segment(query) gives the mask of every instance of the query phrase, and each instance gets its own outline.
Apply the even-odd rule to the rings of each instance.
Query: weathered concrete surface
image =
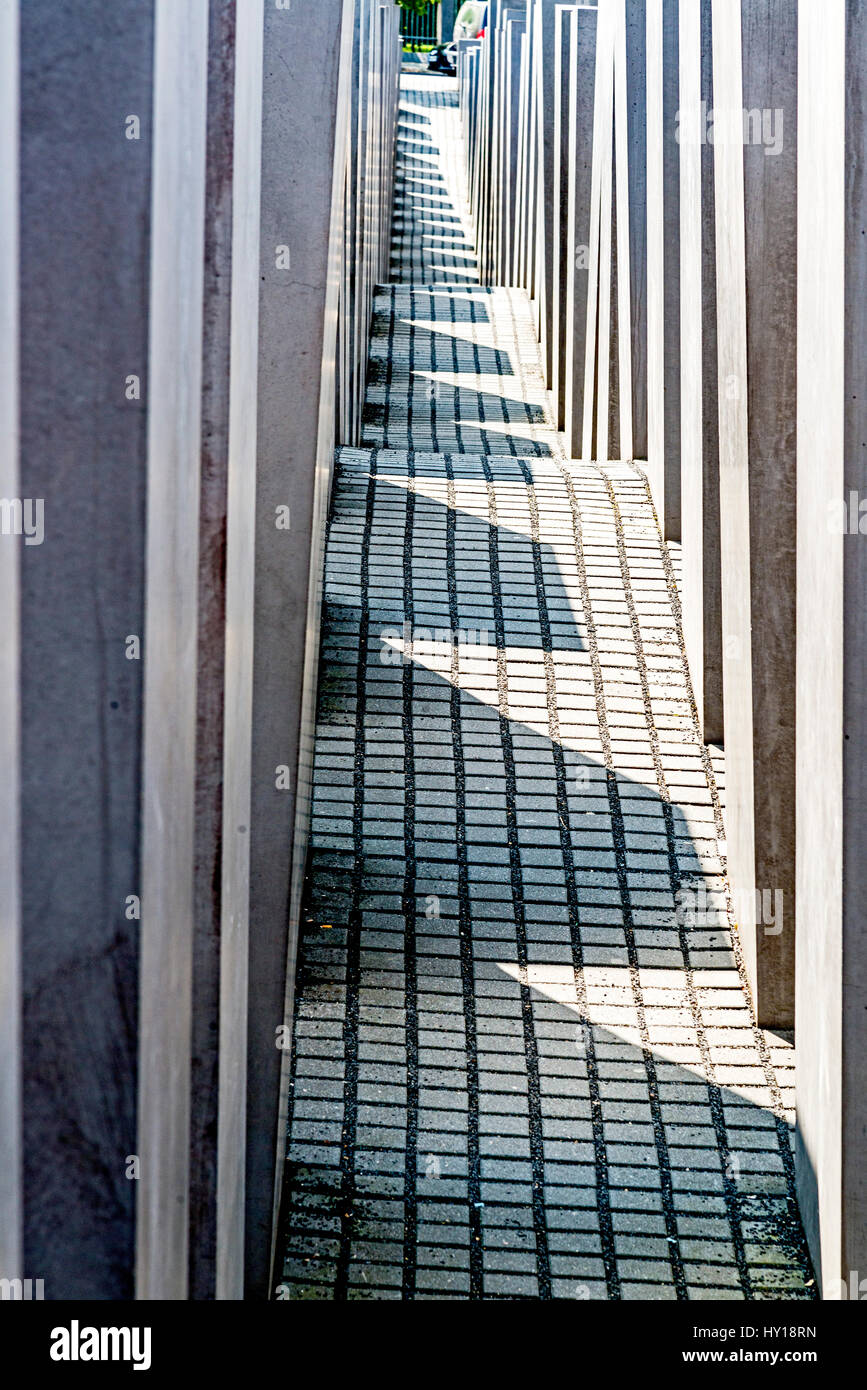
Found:
[[[648,446],[647,423],[648,362],[647,317],[647,177],[646,0],[625,0],[623,61],[615,71],[615,111],[626,137],[623,143],[617,138],[617,158],[621,165],[618,186],[618,201],[622,208],[628,199],[627,238],[621,238],[621,263],[628,261],[628,312],[620,316],[629,323],[629,425],[623,435],[629,439],[628,454],[625,439],[621,451],[628,457],[646,461]],[[624,148],[626,159],[626,179],[622,169]],[[626,197],[620,195],[625,183]]]
[[[225,557],[225,720],[220,871],[220,987],[218,1020],[220,1058],[217,1133],[217,1233],[214,1296],[221,1300],[241,1297],[244,1280],[244,1251],[247,1052],[247,968],[249,920],[250,766],[252,732],[253,631],[251,621],[255,588],[256,494],[250,480],[255,479],[259,312],[261,249],[259,236],[263,59],[263,18],[248,6],[237,12],[234,83],[235,95],[233,136],[231,332],[229,358],[229,414]]]
[[[797,881],[798,927],[796,946],[798,1086],[796,1157],[799,1202],[825,1299],[863,1299],[867,1254],[867,1116],[863,1061],[867,1050],[867,955],[864,932],[867,892],[864,846],[867,809],[867,604],[867,541],[858,525],[867,490],[867,403],[863,389],[867,338],[867,180],[867,94],[864,55],[867,44],[867,6],[834,0],[828,4],[800,5],[798,93],[798,231],[801,248],[822,247],[822,255],[802,254],[798,268],[797,770]]]
[[[648,431],[648,474],[664,538],[678,540],[681,534],[680,503],[680,377],[679,148],[675,138],[678,101],[678,0],[646,0],[647,122],[647,235]]]
[[[305,744],[309,737],[309,703],[316,677],[317,577],[333,441],[333,393],[331,438],[321,439],[320,413],[334,387],[337,271],[330,254],[335,158],[339,169],[347,123],[337,80],[342,46],[352,41],[344,0],[328,0],[309,11],[266,9],[261,202],[262,277],[259,315],[257,509],[250,844],[250,902],[246,1191],[246,1296],[266,1297],[276,1174],[279,1170],[283,1131],[279,1102],[282,1057],[276,1029],[291,1024],[291,987],[297,919],[289,904],[302,841],[296,842],[296,823],[303,823]],[[279,509],[289,507],[290,529],[278,528]],[[304,26],[305,44],[297,43],[297,26]],[[308,60],[311,49],[320,55],[315,65]]]
[[[795,900],[794,676],[795,672],[796,176],[797,25],[795,11],[783,0],[747,0],[730,9],[713,6],[714,92],[717,113],[734,113],[727,129],[720,114],[714,124],[717,263],[722,619],[725,734],[729,782],[727,813],[729,869],[758,1016],[765,1026],[792,1027],[794,1012]],[[746,126],[741,111],[767,112],[776,127]],[[774,150],[756,131],[773,132],[782,123],[780,147]],[[757,893],[767,897],[756,922]]]
[[[567,215],[566,334],[565,355],[564,427],[567,454],[571,457],[582,457],[585,411],[585,389],[588,337],[593,351],[593,321],[589,317],[592,159],[594,132],[594,81],[596,60],[597,13],[589,7],[579,7],[572,24],[570,63],[574,76],[570,86]]]
[[[192,1059],[191,1052],[195,902],[196,756],[199,568],[204,320],[203,302],[207,144],[208,5],[197,0],[185,9],[156,0],[148,348],[148,383],[153,407],[148,410],[140,894],[138,1161],[141,1165],[136,1184],[136,1298],[182,1300],[188,1292]]]
[[[502,165],[503,183],[501,194],[501,228],[498,261],[498,280],[502,283],[509,283],[515,250],[515,227],[516,223],[521,64],[526,31],[526,15],[514,10],[506,11],[503,65],[503,102],[505,142]]]
[[[133,1292],[135,1183],[126,1177],[126,1156],[136,1153],[138,923],[124,911],[128,895],[139,894],[139,847],[142,662],[125,658],[128,635],[143,636],[148,261],[153,7],[138,0],[118,0],[107,23],[104,5],[86,0],[59,18],[53,7],[21,5],[21,493],[45,503],[45,542],[23,546],[21,602],[24,1274],[45,1280],[46,1298],[130,1298]],[[129,113],[140,117],[140,139],[124,138]],[[127,398],[126,378],[139,377],[139,399]]]
[[[537,256],[536,307],[547,386],[551,387],[553,358],[552,339],[557,309],[553,300],[554,212],[554,29],[555,7],[554,0],[534,0],[534,13],[537,30],[536,60],[537,64],[537,136],[539,155],[537,165],[538,181],[535,194],[535,210],[537,221]]]
[[[478,122],[479,154],[475,215],[480,253],[479,270],[483,277],[490,278],[493,265],[494,210],[496,191],[496,123],[494,117],[496,106],[498,50],[494,38],[498,30],[500,13],[504,7],[505,0],[489,0],[486,27],[487,41],[482,44],[482,62],[480,92],[481,102]]]
[[[23,1274],[22,1116],[21,993],[20,790],[20,539],[7,535],[0,547],[0,591],[5,595],[0,611],[0,762],[5,770],[0,792],[0,943],[0,1265],[10,1278]],[[0,495],[8,499],[20,498],[19,457],[19,116],[20,32],[18,3],[0,8]]]
[[[717,313],[716,250],[713,175],[713,145],[703,137],[702,100],[713,110],[711,0],[701,0],[700,5],[681,5],[679,25],[680,75],[679,107],[681,296],[680,317],[681,351],[681,426],[682,594],[684,631],[699,715],[706,742],[722,743],[723,734],[722,650],[719,494],[719,432],[716,332]]]
[[[571,60],[572,48],[572,17],[575,6],[558,4],[555,9],[554,66],[553,152],[554,156],[553,187],[552,303],[555,309],[552,342],[551,390],[555,408],[557,429],[564,429],[565,415],[566,336],[567,332],[566,298],[569,253],[568,246],[568,206],[570,126],[569,121],[570,87],[574,79]]]
[[[537,288],[539,261],[537,248],[539,227],[537,202],[540,158],[538,101],[539,97],[538,70],[538,50],[541,39],[537,5],[534,0],[529,16],[528,35],[526,105],[523,115],[526,122],[526,178],[524,188],[524,227],[525,255],[524,273],[520,283],[528,292],[533,302],[537,302],[538,292]]]
[[[387,268],[398,14],[393,4],[334,0],[310,16],[228,0],[81,2],[60,23],[42,7],[2,6],[0,282],[3,532],[16,531],[20,494],[34,502],[35,532],[0,536],[5,583],[0,738],[7,778],[0,819],[3,884],[0,1277],[42,1280],[47,1299],[236,1298],[248,1293],[267,1291],[283,1140],[281,1022],[291,1023],[292,929],[299,912],[309,798],[323,534],[334,439],[339,387],[352,394],[351,294],[371,291]],[[363,80],[370,120],[349,202],[344,201],[346,139],[358,140],[360,99],[350,110],[352,14],[361,16],[368,54],[356,49],[355,97]],[[337,382],[338,290],[343,284],[343,380]],[[263,15],[267,23],[264,152],[261,147]]]
[[[231,351],[232,252],[235,87],[235,7],[224,0],[209,0],[205,209],[203,350],[199,538],[195,847],[191,1030],[189,1266],[189,1298],[206,1299],[215,1297],[217,1254],[217,1136],[219,1116],[219,1021],[222,896],[224,743],[225,704],[226,542],[228,494]]]
[[[608,459],[610,455],[612,417],[617,429],[617,412],[614,408],[617,362],[611,346],[617,331],[617,303],[614,276],[616,248],[611,239],[614,225],[613,154],[613,106],[614,54],[617,35],[616,11],[613,6],[600,9],[597,25],[595,70],[589,254],[587,339],[594,349],[586,352],[583,409],[582,457]],[[612,387],[612,360],[614,364],[614,383]]]
[[[531,175],[533,144],[531,137],[531,82],[534,29],[532,22],[532,12],[528,12],[528,22],[522,45],[519,90],[519,118],[517,173],[517,198],[514,257],[510,284],[525,287],[528,280],[528,248],[530,217],[529,190],[531,183]]]
[[[748,113],[763,112],[763,141],[757,142],[754,115],[744,150],[746,228],[747,360],[750,513],[749,517],[752,630],[752,682],[754,765],[755,887],[783,893],[785,917],[781,927],[757,924],[756,1005],[761,1022],[789,1027],[794,1019],[794,979],[796,923],[795,884],[796,376],[797,362],[797,16],[787,0],[743,0],[744,107]],[[771,135],[782,147],[767,143],[769,112],[773,113]]]

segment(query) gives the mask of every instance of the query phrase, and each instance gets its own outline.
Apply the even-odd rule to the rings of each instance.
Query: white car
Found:
[[[487,16],[487,3],[483,0],[464,0],[456,16],[453,33],[453,40],[479,38],[484,32]]]

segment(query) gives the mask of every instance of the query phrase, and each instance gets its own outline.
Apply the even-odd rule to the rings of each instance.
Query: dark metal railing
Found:
[[[435,45],[438,41],[439,2],[436,3],[428,3],[421,12],[409,10],[401,6],[400,32],[404,47],[415,48],[426,45]]]

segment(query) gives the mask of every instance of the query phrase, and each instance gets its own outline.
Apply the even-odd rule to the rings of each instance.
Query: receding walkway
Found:
[[[310,877],[298,980],[281,1296],[293,1298],[793,1298],[814,1296],[793,1196],[789,1130],[793,1075],[790,1043],[754,1027],[725,910],[720,765],[700,743],[681,639],[674,560],[662,545],[642,472],[630,465],[589,466],[565,460],[552,424],[526,295],[477,285],[461,179],[454,83],[422,77],[404,80],[393,263],[397,283],[377,293],[364,447],[340,451],[328,544]]]

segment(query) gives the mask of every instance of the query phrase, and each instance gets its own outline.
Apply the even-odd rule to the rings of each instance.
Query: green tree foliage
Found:
[[[396,0],[396,3],[402,8],[413,14],[422,15],[428,9],[429,5],[439,3],[439,0]]]

